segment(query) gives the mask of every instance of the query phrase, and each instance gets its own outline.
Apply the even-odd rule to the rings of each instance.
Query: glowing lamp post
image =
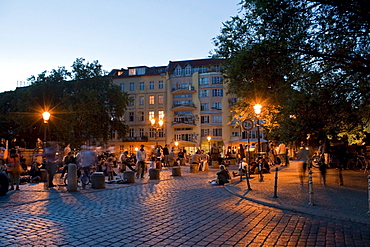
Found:
[[[254,106],[254,110],[257,117],[256,116],[257,120],[257,130],[258,146],[258,154],[259,156],[261,151],[260,138],[260,133],[259,116],[261,112],[262,106],[263,105],[257,104]]]
[[[207,138],[209,146],[209,153],[211,149],[210,140],[211,142],[211,136],[207,136]]]
[[[46,133],[47,125],[51,115],[48,111],[44,111],[46,112],[42,113],[42,117],[44,121],[45,126],[44,127],[44,145],[46,148]]]
[[[152,126],[155,130],[155,135],[156,145],[157,148],[158,144],[158,133],[160,129],[162,129],[164,123],[163,119],[159,119],[159,121],[156,121],[155,117],[154,119],[153,117],[150,121]]]

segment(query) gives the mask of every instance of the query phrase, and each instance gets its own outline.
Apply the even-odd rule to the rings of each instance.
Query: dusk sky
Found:
[[[0,0],[0,92],[13,90],[18,86],[23,86],[29,77],[63,66],[70,71],[72,63],[79,57],[85,58],[89,63],[97,59],[106,71],[140,65],[153,66],[167,65],[169,61],[206,58],[214,48],[212,39],[219,34],[223,22],[238,14],[240,0],[189,0],[185,1],[177,0],[79,0]]]

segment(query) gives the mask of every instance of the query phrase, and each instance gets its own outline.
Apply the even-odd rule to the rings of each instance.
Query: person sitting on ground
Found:
[[[217,174],[216,183],[219,185],[224,185],[225,183],[229,183],[229,181],[231,178],[229,171],[226,169],[224,165],[221,165],[220,168],[220,170]]]

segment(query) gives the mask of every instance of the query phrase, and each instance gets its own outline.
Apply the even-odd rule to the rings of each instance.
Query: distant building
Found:
[[[127,150],[133,153],[136,148],[143,144],[148,147],[154,148],[156,142],[163,147],[166,143],[171,147],[177,146],[185,149],[191,154],[198,148],[208,151],[210,146],[216,143],[225,152],[229,149],[236,149],[241,142],[245,142],[246,133],[242,132],[240,126],[229,123],[231,114],[229,109],[236,100],[232,95],[227,95],[223,77],[221,73],[223,59],[197,59],[195,60],[172,61],[166,66],[151,67],[141,66],[124,69],[115,69],[110,72],[114,83],[120,86],[120,89],[130,95],[131,101],[124,117],[125,121],[129,126],[129,133],[126,138],[120,139],[113,133],[108,145],[117,147],[120,151]],[[152,118],[165,120],[162,128],[158,128],[157,134],[150,121]],[[256,130],[249,131],[250,137],[255,137]],[[207,136],[210,136],[212,140],[208,141]]]

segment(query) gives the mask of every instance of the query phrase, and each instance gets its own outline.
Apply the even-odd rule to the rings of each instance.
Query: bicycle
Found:
[[[95,167],[88,167],[89,171],[85,172],[82,172],[83,168],[78,168],[77,171],[77,183],[80,183],[84,186],[88,185],[91,182],[90,175],[94,170],[95,172]],[[64,183],[67,187],[68,183],[68,172],[65,176],[64,181]]]

